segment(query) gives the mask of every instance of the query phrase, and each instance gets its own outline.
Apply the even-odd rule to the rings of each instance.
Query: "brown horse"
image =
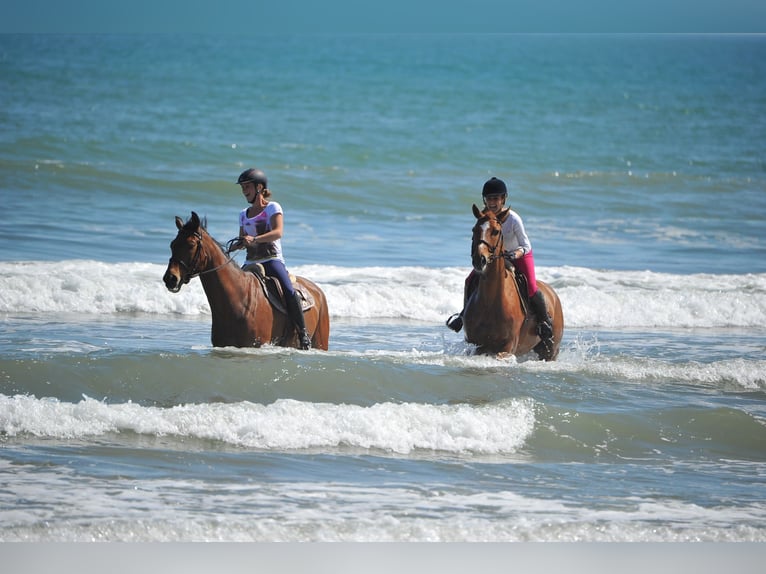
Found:
[[[204,224],[196,213],[192,211],[191,218],[184,224],[180,217],[175,218],[178,234],[170,244],[171,256],[163,280],[168,290],[175,293],[193,277],[199,276],[210,305],[212,316],[211,341],[213,346],[256,347],[266,344],[294,347],[300,346],[294,326],[285,313],[275,310],[270,303],[259,280],[253,273],[241,270],[239,266],[207,232]],[[330,327],[328,307],[325,295],[317,285],[302,277],[298,277],[295,286],[296,290],[308,294],[315,304],[304,313],[307,330],[312,334],[312,348],[328,350]]]
[[[495,214],[487,209],[482,212],[473,204],[473,212],[478,221],[473,229],[471,257],[474,270],[478,279],[478,286],[467,297],[463,314],[463,323],[465,331],[465,340],[476,345],[478,353],[522,356],[533,349],[541,360],[555,360],[558,354],[564,328],[563,312],[559,298],[550,286],[538,280],[537,285],[544,295],[548,312],[552,316],[553,338],[548,345],[542,342],[537,333],[537,321],[533,312],[526,312],[512,271],[507,270],[504,256],[502,227]]]

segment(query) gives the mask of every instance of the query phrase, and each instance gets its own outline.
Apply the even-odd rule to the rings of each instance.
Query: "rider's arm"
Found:
[[[270,220],[270,225],[271,229],[267,232],[256,236],[254,242],[257,243],[270,243],[282,238],[283,232],[283,218],[282,213],[275,213]]]
[[[531,243],[526,233],[523,222],[518,214],[511,212],[504,225],[504,234],[508,249],[506,250],[513,259],[522,257],[531,251]]]

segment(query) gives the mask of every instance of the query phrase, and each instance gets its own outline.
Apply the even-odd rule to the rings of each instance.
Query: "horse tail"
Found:
[[[312,347],[324,350],[328,350],[330,333],[330,321],[328,303],[324,293],[317,285],[316,290],[319,301],[317,307],[318,314],[317,319],[317,324],[312,337]]]

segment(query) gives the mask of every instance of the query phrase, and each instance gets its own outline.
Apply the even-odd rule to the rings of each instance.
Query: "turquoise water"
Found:
[[[0,177],[4,214],[0,221],[0,477],[0,540],[477,540],[764,541],[766,256],[766,39],[762,36],[415,35],[270,37],[0,35]],[[327,295],[332,317],[330,352],[210,347],[210,310],[198,279],[171,295],[161,282],[175,230],[174,216],[206,215],[210,231],[221,243],[237,234],[237,213],[245,206],[235,177],[253,164],[267,171],[275,198],[286,209],[283,246],[290,270],[315,280]],[[491,174],[507,179],[512,206],[523,215],[534,248],[539,277],[554,286],[562,300],[567,326],[557,363],[480,357],[442,322],[460,307],[470,248],[471,208]]]

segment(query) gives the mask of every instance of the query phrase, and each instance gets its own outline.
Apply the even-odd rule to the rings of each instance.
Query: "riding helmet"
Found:
[[[249,168],[241,173],[238,179],[237,184],[242,184],[252,182],[256,185],[260,183],[265,189],[267,186],[267,178],[264,172],[260,170],[253,168]]]
[[[507,189],[506,185],[504,181],[495,177],[493,177],[485,183],[483,187],[482,194],[483,197],[494,195],[507,195]]]

